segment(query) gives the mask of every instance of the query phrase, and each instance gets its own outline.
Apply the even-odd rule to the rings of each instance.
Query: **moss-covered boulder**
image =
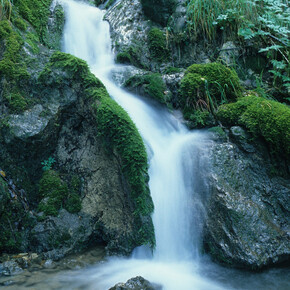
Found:
[[[194,64],[188,67],[183,78],[180,83],[180,93],[179,104],[186,119],[192,122],[192,127],[202,127],[208,125],[212,125],[212,118],[209,113],[214,114],[218,106],[229,101],[234,100],[241,95],[242,90],[236,72],[219,63],[210,63],[208,64]]]
[[[148,45],[150,54],[152,58],[161,63],[163,62],[167,62],[169,59],[169,51],[167,47],[166,38],[164,34],[160,29],[156,28],[152,28],[148,33]]]
[[[269,147],[270,151],[275,155],[283,155],[289,163],[290,159],[290,150],[289,146],[290,142],[290,111],[289,106],[279,103],[278,102],[253,95],[250,95],[245,97],[239,98],[237,102],[224,105],[220,107],[217,113],[218,118],[225,126],[239,125],[243,126],[257,138],[261,137],[265,140]]]
[[[161,103],[165,104],[167,100],[166,98],[166,94],[165,93],[167,89],[165,84],[161,76],[161,74],[153,73],[148,73],[150,74],[136,75],[131,77],[125,82],[124,86],[130,90],[139,94],[156,100]]]

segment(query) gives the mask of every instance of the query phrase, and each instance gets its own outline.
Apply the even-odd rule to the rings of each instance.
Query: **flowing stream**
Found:
[[[176,117],[161,106],[149,102],[139,97],[124,91],[112,80],[112,71],[119,71],[123,68],[114,64],[108,23],[103,20],[104,12],[88,4],[71,0],[56,0],[64,7],[66,22],[64,30],[63,45],[63,50],[87,61],[92,72],[103,82],[112,98],[120,104],[129,114],[136,125],[146,145],[150,163],[149,173],[150,177],[149,185],[155,208],[153,218],[156,237],[156,248],[152,256],[146,247],[137,248],[129,259],[115,257],[109,258],[105,261],[89,268],[57,277],[58,281],[62,281],[56,289],[95,289],[99,290],[108,289],[119,282],[125,282],[130,278],[137,276],[142,276],[152,282],[160,284],[166,289],[178,290],[201,289],[232,289],[223,279],[217,279],[217,271],[218,267],[200,256],[201,233],[205,216],[204,205],[208,192],[206,182],[201,178],[207,162],[206,156],[207,146],[210,141],[205,133],[199,131],[189,132]]]

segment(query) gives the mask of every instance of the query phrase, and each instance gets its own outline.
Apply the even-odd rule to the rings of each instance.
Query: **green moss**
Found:
[[[32,26],[34,26],[39,36],[41,43],[45,43],[47,35],[47,24],[50,11],[49,10],[50,5],[52,1],[53,0],[14,0],[14,4],[17,8],[19,13],[21,17],[28,21]]]
[[[11,111],[11,112],[16,113],[20,113],[24,111],[27,107],[27,102],[23,96],[19,93],[11,93],[10,95],[6,96],[7,102],[8,100],[9,107]]]
[[[169,68],[168,66],[164,72],[166,74],[172,74],[179,73],[183,70],[180,68],[174,67],[170,66]]]
[[[23,79],[27,79],[29,76],[25,65],[22,61],[20,55],[20,51],[23,45],[23,41],[19,35],[13,30],[11,24],[7,21],[0,21],[0,41],[2,40],[4,43],[5,51],[2,58],[0,62],[0,73],[11,81],[11,80],[20,81]]]
[[[19,17],[17,17],[14,21],[13,19],[13,24],[19,29],[22,31],[26,31],[27,27],[27,25],[25,21]]]
[[[165,62],[169,60],[169,52],[167,48],[166,40],[165,36],[163,32],[157,28],[152,28],[148,33],[148,45],[151,57],[155,60],[159,62]]]
[[[133,88],[142,87],[142,90],[143,88],[145,94],[160,102],[161,103],[166,103],[165,96],[164,92],[166,91],[166,87],[160,74],[156,73],[153,74],[137,75],[136,75],[130,78],[125,82],[124,86]]]
[[[33,33],[28,33],[27,32],[25,41],[28,43],[31,48],[32,53],[37,54],[39,53],[39,39],[37,35]]]
[[[273,153],[284,156],[289,162],[290,158],[290,110],[288,106],[274,101],[265,99],[251,94],[250,96],[239,98],[237,102],[221,106],[218,111],[217,116],[222,123],[229,126],[236,125],[241,125],[248,129],[255,137],[263,137],[271,149]]]
[[[116,57],[116,61],[117,63],[128,64],[132,63],[131,57],[129,53],[127,52],[120,52],[122,53],[118,53]]]
[[[211,63],[209,64],[195,64],[189,67],[185,73],[185,75],[181,81],[180,86],[180,105],[186,119],[196,118],[191,114],[196,114],[194,110],[207,110],[213,114],[214,114],[218,106],[231,100],[234,100],[241,95],[242,90],[236,72],[219,63]]]
[[[81,201],[79,195],[75,193],[70,193],[66,202],[65,208],[66,208],[68,212],[73,213],[78,213],[81,209]]]
[[[45,215],[51,215],[56,216],[60,208],[64,206],[64,203],[68,195],[68,187],[66,183],[62,180],[57,172],[53,170],[49,170],[44,172],[42,177],[39,183],[39,196],[44,200],[39,204],[38,209],[39,211],[43,211]]]
[[[131,46],[124,48],[123,49],[120,53],[117,54],[116,58],[116,62],[119,63],[131,64],[137,67],[144,68],[146,68],[147,67],[145,63],[144,64],[140,58],[140,57],[143,53],[142,47],[140,47],[140,45],[136,43],[133,43]]]
[[[145,147],[136,127],[126,112],[113,100],[106,96],[100,96],[95,106],[97,123],[99,134],[107,144],[108,148],[115,148],[121,157],[122,163],[122,170],[130,186],[131,197],[135,204],[135,212],[134,212],[137,222],[136,226],[138,230],[139,235],[137,243],[140,244],[146,243],[154,246],[155,243],[153,225],[151,220],[149,217],[153,210],[153,203],[147,185],[148,177],[147,172],[148,168],[147,161],[147,156]]]

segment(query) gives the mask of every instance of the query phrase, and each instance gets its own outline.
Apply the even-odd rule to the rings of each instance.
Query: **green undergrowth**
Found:
[[[256,137],[263,137],[270,148],[272,153],[280,156],[284,156],[289,162],[290,158],[290,110],[288,106],[277,102],[253,95],[250,95],[245,97],[239,98],[237,102],[221,106],[218,111],[217,114],[218,119],[225,125],[230,126],[235,125],[239,125],[243,126]]]
[[[229,101],[234,100],[242,94],[242,89],[239,82],[239,79],[236,72],[219,63],[211,63],[207,64],[193,64],[186,70],[185,75],[181,81],[180,86],[180,106],[186,119],[192,121],[197,124],[197,128],[206,125],[209,114],[215,115],[216,110],[218,106]]]
[[[44,172],[42,177],[39,182],[39,198],[41,198],[41,201],[38,206],[38,211],[43,212],[45,216],[44,217],[49,215],[53,216],[57,216],[60,209],[63,208],[67,209],[71,213],[78,213],[81,209],[81,201],[79,193],[79,186],[76,186],[74,182],[69,183],[62,179],[59,173],[51,169]]]
[[[49,8],[51,4],[52,0],[14,0],[13,3],[21,17],[29,22],[36,30],[38,34],[40,41],[45,44],[47,36],[47,26],[49,14],[50,13]]]
[[[147,38],[148,36],[148,45],[150,54],[152,58],[158,62],[167,62],[169,59],[169,51],[167,47],[166,38],[164,34],[160,29],[156,28],[152,28],[148,33]]]
[[[24,77],[26,80],[29,76],[27,71],[25,63],[22,62],[20,55],[20,51],[24,43],[23,40],[18,33],[14,31],[11,23],[7,20],[0,21],[0,42],[4,43],[5,50],[2,58],[0,62],[0,74],[6,77],[9,81],[13,80],[17,81],[21,81]]]
[[[134,43],[134,45],[132,45],[123,49],[122,51],[117,54],[116,58],[116,62],[118,63],[127,64],[131,64],[137,67],[144,68],[146,68],[146,65],[141,61],[140,56],[141,54],[142,56],[142,49],[139,44]]]
[[[151,74],[140,75],[136,75],[130,78],[126,81],[124,85],[125,87],[136,88],[141,88],[141,90],[143,90],[145,94],[161,103],[166,103],[165,94],[164,92],[166,91],[166,86],[160,74],[156,73],[149,73]]]
[[[109,148],[114,148],[120,156],[122,161],[122,170],[129,184],[131,195],[135,205],[135,209],[134,214],[137,222],[136,226],[138,230],[138,237],[137,244],[148,244],[152,247],[155,245],[153,225],[150,216],[153,211],[153,204],[147,184],[148,182],[148,169],[146,149],[136,127],[128,115],[115,101],[110,98],[108,94],[103,91],[100,95],[97,91],[96,94],[97,98],[95,107],[98,131]]]

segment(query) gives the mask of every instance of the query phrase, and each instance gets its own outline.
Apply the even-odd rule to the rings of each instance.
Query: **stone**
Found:
[[[119,283],[109,289],[110,290],[161,290],[163,286],[152,283],[140,276],[137,276],[137,277],[129,279],[126,283]]]
[[[238,143],[227,142],[213,143],[210,153],[211,168],[209,175],[211,194],[207,207],[208,215],[205,226],[204,235],[204,244],[206,249],[215,260],[227,265],[255,270],[288,261],[290,256],[289,205],[290,179],[273,175],[273,165],[263,150],[244,150],[246,146],[241,147],[241,139],[246,140],[242,137],[245,132],[239,128],[231,128],[231,134]]]

